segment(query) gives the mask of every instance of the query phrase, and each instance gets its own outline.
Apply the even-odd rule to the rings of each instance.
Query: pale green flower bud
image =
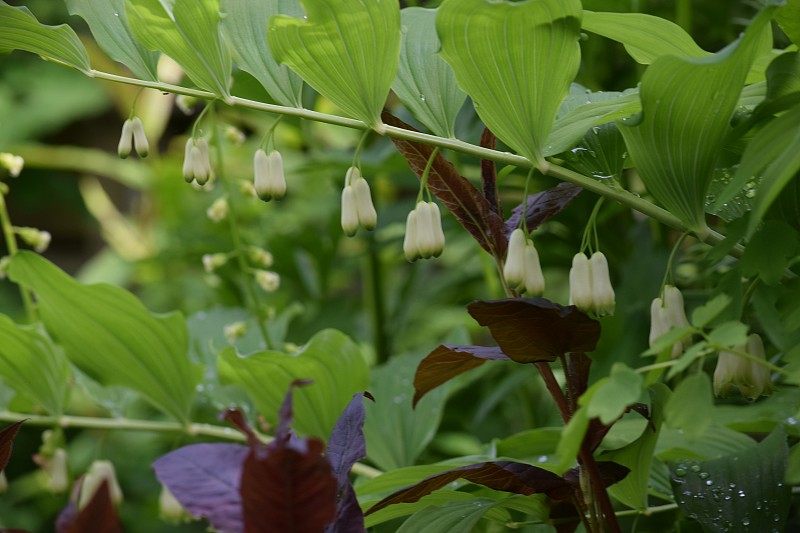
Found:
[[[226,338],[230,344],[235,344],[237,339],[243,337],[246,333],[248,328],[246,322],[237,322],[223,326],[223,330]]]
[[[11,177],[18,177],[24,167],[24,159],[20,156],[9,153],[0,153],[0,167],[3,167],[7,169]]]
[[[280,275],[274,272],[265,270],[257,270],[255,274],[255,278],[258,285],[266,292],[274,292],[280,287]]]
[[[432,225],[432,229],[434,234],[435,251],[433,255],[435,257],[439,257],[443,251],[445,244],[445,237],[442,226],[441,213],[437,203],[431,202],[429,204]]]
[[[184,159],[182,169],[182,175],[187,183],[194,181],[194,174],[195,142],[193,138],[189,138],[186,143]]]
[[[118,154],[120,158],[125,159],[130,155],[133,145],[133,123],[131,119],[126,119],[123,124],[120,139],[118,145]]]
[[[592,278],[592,301],[593,309],[598,316],[614,315],[615,305],[615,294],[611,284],[607,259],[602,252],[595,252],[592,256],[589,261]]]
[[[664,305],[669,315],[669,320],[673,328],[674,327],[687,327],[690,325],[685,312],[684,301],[681,291],[677,287],[670,285],[666,285],[664,289]]]
[[[149,155],[149,144],[141,121],[138,117],[134,117],[131,121],[132,125],[132,131],[133,143],[138,156],[144,158]]]
[[[30,227],[14,227],[14,231],[20,238],[24,242],[28,245],[34,248],[37,253],[42,253],[47,250],[51,241],[52,237],[49,232]]]
[[[652,347],[657,339],[666,333],[672,326],[669,319],[669,316],[663,305],[663,300],[660,298],[656,298],[651,302],[650,311],[651,320],[649,338],[649,345]]]
[[[236,146],[242,145],[246,139],[245,134],[239,129],[233,126],[228,126],[225,130],[224,134],[227,141]]]
[[[673,328],[681,328],[690,326],[685,314],[683,296],[679,289],[671,285],[665,285],[664,290],[664,298],[655,298],[651,304],[651,325],[649,339],[651,348],[658,338]],[[691,343],[691,334],[673,344],[671,351],[672,358],[678,358]]]
[[[346,185],[343,190],[341,200],[341,225],[345,235],[352,236],[356,234],[359,225],[359,221],[357,208],[355,191],[353,187],[349,185]]]
[[[180,503],[164,484],[162,487],[159,497],[159,516],[164,521],[176,525],[193,520],[194,518]]]
[[[533,244],[532,240],[528,240],[525,246],[524,255],[524,287],[527,294],[533,296],[539,296],[544,292],[545,286],[545,282],[540,263],[538,252]]]
[[[194,178],[199,185],[203,185],[211,178],[213,173],[210,162],[208,141],[204,138],[200,138],[196,143],[197,152],[193,152],[194,164]]]
[[[226,254],[220,253],[213,254],[205,254],[202,256],[202,260],[205,272],[209,274],[213,273],[216,269],[226,264],[228,257]]]
[[[61,493],[66,491],[69,486],[69,478],[67,464],[67,452],[62,448],[58,448],[53,451],[52,457],[48,458],[45,466],[43,469],[48,478],[48,489],[54,493]]]
[[[116,478],[115,470],[113,465],[110,461],[102,460],[98,460],[93,462],[83,479],[78,502],[78,508],[83,509],[93,497],[102,484],[103,480],[107,481],[111,499],[113,503],[120,504],[123,498],[122,492]]]
[[[285,195],[287,187],[284,174],[282,157],[278,151],[273,151],[267,156],[263,150],[258,149],[254,157],[254,173],[255,177],[254,182],[256,191],[258,195],[262,200],[267,201],[274,199],[278,200],[282,199]]]
[[[416,207],[417,215],[416,219],[417,223],[417,246],[421,257],[426,259],[434,256],[437,251],[437,244],[436,235],[434,229],[434,214],[430,204],[426,202],[419,202]]]
[[[271,267],[274,263],[274,259],[273,255],[269,252],[263,249],[258,247],[253,246],[247,249],[248,258],[255,264],[262,267],[267,268]]]
[[[572,266],[569,276],[570,282],[570,305],[574,305],[579,309],[585,312],[593,310],[592,278],[589,260],[584,253],[580,252],[573,257]]]
[[[360,225],[369,230],[374,229],[377,223],[377,213],[372,201],[370,188],[367,182],[363,177],[359,177],[352,185],[356,200],[356,208]]]
[[[178,95],[175,100],[176,105],[182,113],[188,116],[192,114],[193,112],[192,108],[197,104],[199,100],[198,98],[186,95]]]
[[[525,280],[525,258],[526,238],[525,233],[522,228],[517,228],[512,233],[510,237],[505,264],[504,265],[503,274],[507,283],[511,287],[516,288],[522,285]]]
[[[225,197],[220,197],[212,203],[210,207],[207,209],[206,213],[209,219],[216,223],[220,222],[225,219],[228,215],[229,209],[229,205]]]
[[[719,355],[713,381],[714,391],[717,396],[725,397],[738,390],[743,397],[754,400],[763,395],[770,395],[773,389],[769,369],[764,365],[756,363],[744,357],[728,351],[721,351]],[[737,347],[737,351],[743,351],[762,360],[766,360],[763,343],[759,334],[752,334],[748,336],[746,345]]]
[[[419,250],[417,244],[417,215],[416,208],[408,213],[406,224],[406,229],[403,247],[404,253],[408,261],[416,261],[420,256]]]

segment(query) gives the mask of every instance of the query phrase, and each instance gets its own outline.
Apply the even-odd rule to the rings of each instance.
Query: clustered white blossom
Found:
[[[718,396],[725,397],[738,390],[743,397],[754,400],[763,395],[770,395],[773,389],[769,369],[764,365],[751,360],[731,351],[721,351],[719,355],[713,378],[714,393]],[[745,345],[736,347],[736,351],[745,352],[761,360],[766,361],[763,342],[760,336],[754,333],[749,335]]]
[[[149,144],[141,121],[137,116],[126,120],[123,124],[122,130],[118,146],[118,153],[119,157],[124,159],[129,156],[134,147],[137,154],[143,158],[148,156],[149,152]]]
[[[410,212],[407,218],[405,239],[403,247],[406,258],[410,261],[414,261],[420,258],[438,257],[442,252],[445,245],[445,238],[442,227],[440,210],[436,203],[422,201],[417,203],[415,209]]]
[[[363,227],[368,230],[374,229],[377,223],[377,213],[373,204],[369,184],[362,176],[359,167],[351,166],[346,173],[344,187],[341,199],[341,225],[344,232],[347,236],[354,236],[359,226]]]
[[[260,288],[267,292],[274,292],[280,287],[280,277],[278,273],[261,269],[255,270],[255,279]]]
[[[282,157],[278,151],[272,150],[268,156],[262,148],[256,151],[254,158],[254,180],[255,190],[259,198],[264,201],[268,201],[273,199],[280,200],[285,196],[287,187],[284,172]]]
[[[220,222],[228,216],[229,206],[227,199],[223,196],[214,201],[207,210],[206,213],[209,219],[216,223]]]
[[[611,284],[607,260],[603,252],[595,252],[589,259],[582,251],[573,256],[572,266],[569,277],[570,281],[570,304],[574,305],[584,312],[593,312],[598,316],[613,315],[615,307],[615,294]]]
[[[209,148],[208,141],[203,137],[196,139],[193,137],[188,139],[185,148],[185,155],[182,169],[182,173],[186,182],[190,183],[194,181],[201,186],[206,184],[213,174],[209,156]]]
[[[223,331],[226,338],[230,344],[235,344],[236,340],[240,338],[246,334],[248,328],[246,323],[239,321],[224,326]]]
[[[517,228],[512,232],[509,242],[508,249],[503,271],[504,277],[509,286],[532,296],[539,296],[544,292],[545,282],[541,267],[538,253],[532,240],[528,238],[523,228]]]
[[[673,328],[681,328],[690,326],[685,312],[683,295],[677,287],[670,285],[665,285],[663,292],[663,298],[655,298],[651,304],[651,325],[649,337],[649,341],[651,348],[657,339]],[[691,344],[691,334],[673,344],[671,351],[672,358],[678,358]]]

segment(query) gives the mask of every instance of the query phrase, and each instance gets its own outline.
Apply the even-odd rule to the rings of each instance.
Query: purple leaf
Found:
[[[243,445],[219,443],[202,443],[189,445],[169,453],[156,460],[152,465],[160,482],[165,485],[180,503],[193,515],[207,518],[212,527],[221,531],[239,533],[244,531],[242,511],[242,501],[239,490],[243,468],[249,449]]]
[[[0,430],[0,471],[4,470],[7,465],[10,458],[13,447],[13,441],[25,420],[22,420]]]
[[[553,361],[563,354],[574,352],[582,353],[594,351],[600,335],[600,324],[573,306],[564,307],[543,298],[524,299],[515,298],[490,301],[474,301],[468,305],[468,312],[483,326],[487,326],[503,352],[512,360],[522,363]]]
[[[357,500],[355,491],[348,482],[344,488],[344,493],[339,495],[335,520],[326,526],[325,533],[365,533],[364,514]]]
[[[497,347],[470,346],[452,345],[440,345],[420,362],[417,368],[414,380],[415,394],[413,400],[414,407],[423,396],[435,388],[465,372],[482,365],[486,360],[511,360]]]
[[[533,195],[528,196],[526,204],[526,224],[529,231],[533,230],[565,208],[583,189],[576,185],[564,182],[554,187]],[[512,210],[512,215],[505,224],[505,232],[507,237],[519,226],[522,210],[522,203]]]
[[[393,504],[400,503],[412,503],[432,492],[460,478],[496,490],[526,495],[544,493],[552,499],[559,500],[569,497],[573,488],[572,484],[561,477],[547,470],[527,464],[505,461],[479,463],[455,469],[429,477],[414,485],[401,490],[380,501],[367,511],[367,515]]]

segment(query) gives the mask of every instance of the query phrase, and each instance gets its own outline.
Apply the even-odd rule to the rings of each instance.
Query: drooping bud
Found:
[[[657,339],[672,328],[684,328],[690,325],[685,315],[683,296],[679,289],[671,285],[665,285],[663,299],[655,298],[651,304],[651,325],[649,339],[651,348]],[[691,334],[674,343],[671,349],[672,358],[678,358],[691,343]]]
[[[666,285],[664,289],[664,305],[669,316],[669,320],[672,327],[688,327],[690,324],[685,313],[684,300],[682,293],[677,287],[670,285]]]
[[[102,460],[98,460],[93,462],[83,479],[78,500],[78,508],[83,509],[93,497],[96,492],[101,486],[103,481],[106,480],[111,499],[113,503],[118,504],[123,500],[122,492],[116,478],[115,470],[113,465],[110,461]]]
[[[195,147],[195,143],[193,138],[189,138],[186,143],[182,172],[184,179],[188,184],[194,181],[194,160],[195,154],[193,150]]]
[[[341,204],[341,225],[344,232],[348,237],[355,235],[359,225],[359,221],[356,202],[356,197],[354,188],[347,184],[342,191]]]
[[[164,521],[175,525],[190,521],[194,518],[181,504],[164,484],[162,487],[159,497],[159,516]]]
[[[199,100],[195,97],[190,96],[186,95],[178,95],[175,100],[176,105],[183,114],[187,116],[193,113],[192,107],[197,104]]]
[[[192,156],[194,160],[194,165],[193,165],[195,181],[202,186],[210,179],[213,173],[210,162],[208,141],[204,138],[199,138],[196,143],[196,151],[193,150]]]
[[[727,351],[721,351],[719,355],[713,381],[714,391],[717,396],[725,397],[738,390],[743,397],[754,400],[763,395],[770,395],[773,389],[769,370],[765,365],[757,363],[735,353]],[[764,347],[761,337],[757,334],[749,334],[746,345],[737,347],[735,351],[743,351],[761,360],[766,361]]]
[[[525,292],[531,296],[539,296],[544,292],[545,286],[545,282],[539,258],[538,252],[535,247],[532,240],[527,240],[524,252],[524,284]]]
[[[434,214],[430,204],[426,202],[419,202],[416,207],[417,215],[416,219],[417,223],[417,230],[416,234],[417,240],[417,246],[421,257],[426,259],[434,256],[437,250],[436,236],[434,230]]]
[[[429,206],[433,233],[434,235],[435,251],[433,255],[435,257],[439,257],[443,251],[445,244],[445,237],[442,226],[441,213],[437,203],[430,201]]]
[[[504,265],[503,274],[507,283],[511,287],[516,288],[523,284],[525,280],[525,258],[526,238],[525,233],[522,228],[517,228],[512,233],[510,237],[505,264]]]
[[[274,272],[265,270],[256,270],[255,275],[256,281],[260,288],[267,292],[274,292],[280,287],[280,275]]]
[[[132,125],[132,129],[133,143],[138,156],[145,159],[149,154],[149,144],[141,121],[138,117],[134,117],[131,121]]]
[[[235,344],[236,340],[240,338],[246,334],[248,328],[246,322],[236,322],[224,326],[223,330],[226,338],[230,344]]]
[[[362,177],[358,177],[352,185],[355,194],[356,202],[356,208],[360,225],[369,230],[374,229],[377,223],[377,213],[372,201],[370,188],[366,180]]]
[[[211,205],[207,210],[206,213],[209,219],[216,223],[217,223],[223,220],[227,217],[229,210],[229,205],[226,198],[223,196],[214,201]]]
[[[130,119],[126,119],[123,124],[118,145],[118,154],[120,158],[125,159],[130,155],[133,145],[133,121]]]
[[[593,309],[598,316],[602,316],[613,315],[615,308],[615,293],[611,284],[607,259],[602,252],[595,252],[589,260],[591,274],[592,276],[592,301]]]
[[[584,253],[580,252],[573,257],[572,266],[569,276],[570,282],[570,304],[585,312],[593,310],[592,278],[589,260]]]
[[[9,153],[0,153],[0,167],[3,167],[7,169],[11,177],[18,177],[24,167],[24,159],[20,156]]]
[[[239,146],[243,144],[246,139],[245,133],[239,129],[230,125],[226,127],[224,134],[226,140],[235,146]]]
[[[271,253],[261,248],[254,246],[250,246],[247,251],[247,254],[250,261],[257,265],[261,267],[268,268],[272,266],[274,262],[274,258]]]
[[[413,262],[420,258],[420,254],[417,244],[417,215],[416,208],[408,213],[406,224],[406,229],[403,246],[404,253],[408,261]]]
[[[221,253],[216,253],[214,254],[204,254],[202,257],[203,266],[206,273],[211,274],[218,268],[226,264],[228,258],[227,254]]]
[[[47,231],[43,231],[36,228],[28,227],[14,227],[14,231],[20,238],[24,242],[28,245],[34,248],[37,253],[42,253],[47,250],[52,238],[51,234]]]
[[[651,320],[649,338],[649,345],[652,347],[657,339],[667,332],[672,327],[667,313],[663,305],[663,300],[657,297],[651,302],[650,313]]]
[[[262,200],[267,201],[274,199],[278,200],[282,199],[285,195],[287,187],[284,174],[282,157],[278,151],[273,151],[267,156],[264,150],[258,149],[254,157],[254,170],[255,177],[254,182],[256,191],[258,195]]]

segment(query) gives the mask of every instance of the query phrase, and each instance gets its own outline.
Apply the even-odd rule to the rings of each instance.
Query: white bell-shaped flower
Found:
[[[132,128],[133,144],[138,156],[144,158],[149,155],[149,143],[146,136],[142,122],[138,117],[131,118]]]
[[[372,200],[370,188],[365,178],[359,177],[352,185],[355,193],[357,213],[360,225],[369,230],[373,230],[377,224],[377,213]]]
[[[607,259],[603,253],[598,251],[593,254],[589,260],[589,264],[592,278],[592,303],[593,309],[598,316],[602,316],[613,315],[615,308],[615,293],[610,278]]]
[[[649,341],[651,348],[658,338],[673,328],[681,328],[690,326],[685,313],[683,296],[679,289],[671,285],[665,285],[663,298],[655,298],[651,304],[651,325],[649,337]],[[691,334],[673,344],[671,351],[672,358],[678,358],[691,343]]]
[[[344,233],[348,236],[352,236],[356,234],[359,223],[355,190],[352,186],[348,185],[342,190],[341,205],[341,225]]]
[[[579,309],[585,312],[592,311],[593,306],[592,278],[589,260],[584,253],[580,252],[573,257],[572,266],[569,274],[570,284],[570,305],[574,305]]]
[[[114,467],[110,461],[102,460],[98,460],[93,462],[83,479],[78,500],[78,508],[83,509],[91,500],[104,481],[106,480],[111,499],[113,503],[118,504],[122,501],[123,495],[117,480]]]
[[[267,201],[272,199],[281,200],[285,195],[287,187],[284,173],[282,157],[280,153],[274,150],[267,155],[264,150],[260,149],[256,151],[254,158],[254,170],[255,177],[254,181],[256,193],[262,200]]]
[[[445,246],[445,236],[443,230],[441,218],[441,213],[438,205],[434,202],[430,202],[429,205],[432,228],[434,236],[434,241],[436,249],[433,255],[435,257],[440,256]]]
[[[407,260],[413,262],[420,258],[419,249],[417,245],[417,211],[415,209],[410,211],[407,217],[405,234],[403,248]]]
[[[512,233],[510,237],[503,273],[505,280],[510,287],[516,288],[523,284],[525,280],[525,259],[526,237],[523,228],[516,228]]]
[[[118,145],[118,156],[123,159],[129,157],[133,147],[133,123],[131,119],[126,119],[123,124]]]
[[[545,282],[539,258],[539,255],[532,240],[527,240],[524,252],[524,288],[526,293],[531,296],[539,296],[544,292],[545,286]]]
[[[417,245],[421,258],[432,258],[437,251],[437,240],[434,228],[434,214],[430,204],[426,202],[419,202],[416,207],[417,213]]]
[[[725,397],[738,390],[743,397],[754,400],[760,396],[771,394],[773,389],[769,370],[766,366],[752,361],[735,353],[722,350],[719,355],[713,379],[714,391],[717,396]],[[743,351],[762,360],[766,360],[764,347],[761,337],[757,334],[749,334],[746,345],[737,347],[737,351]]]

